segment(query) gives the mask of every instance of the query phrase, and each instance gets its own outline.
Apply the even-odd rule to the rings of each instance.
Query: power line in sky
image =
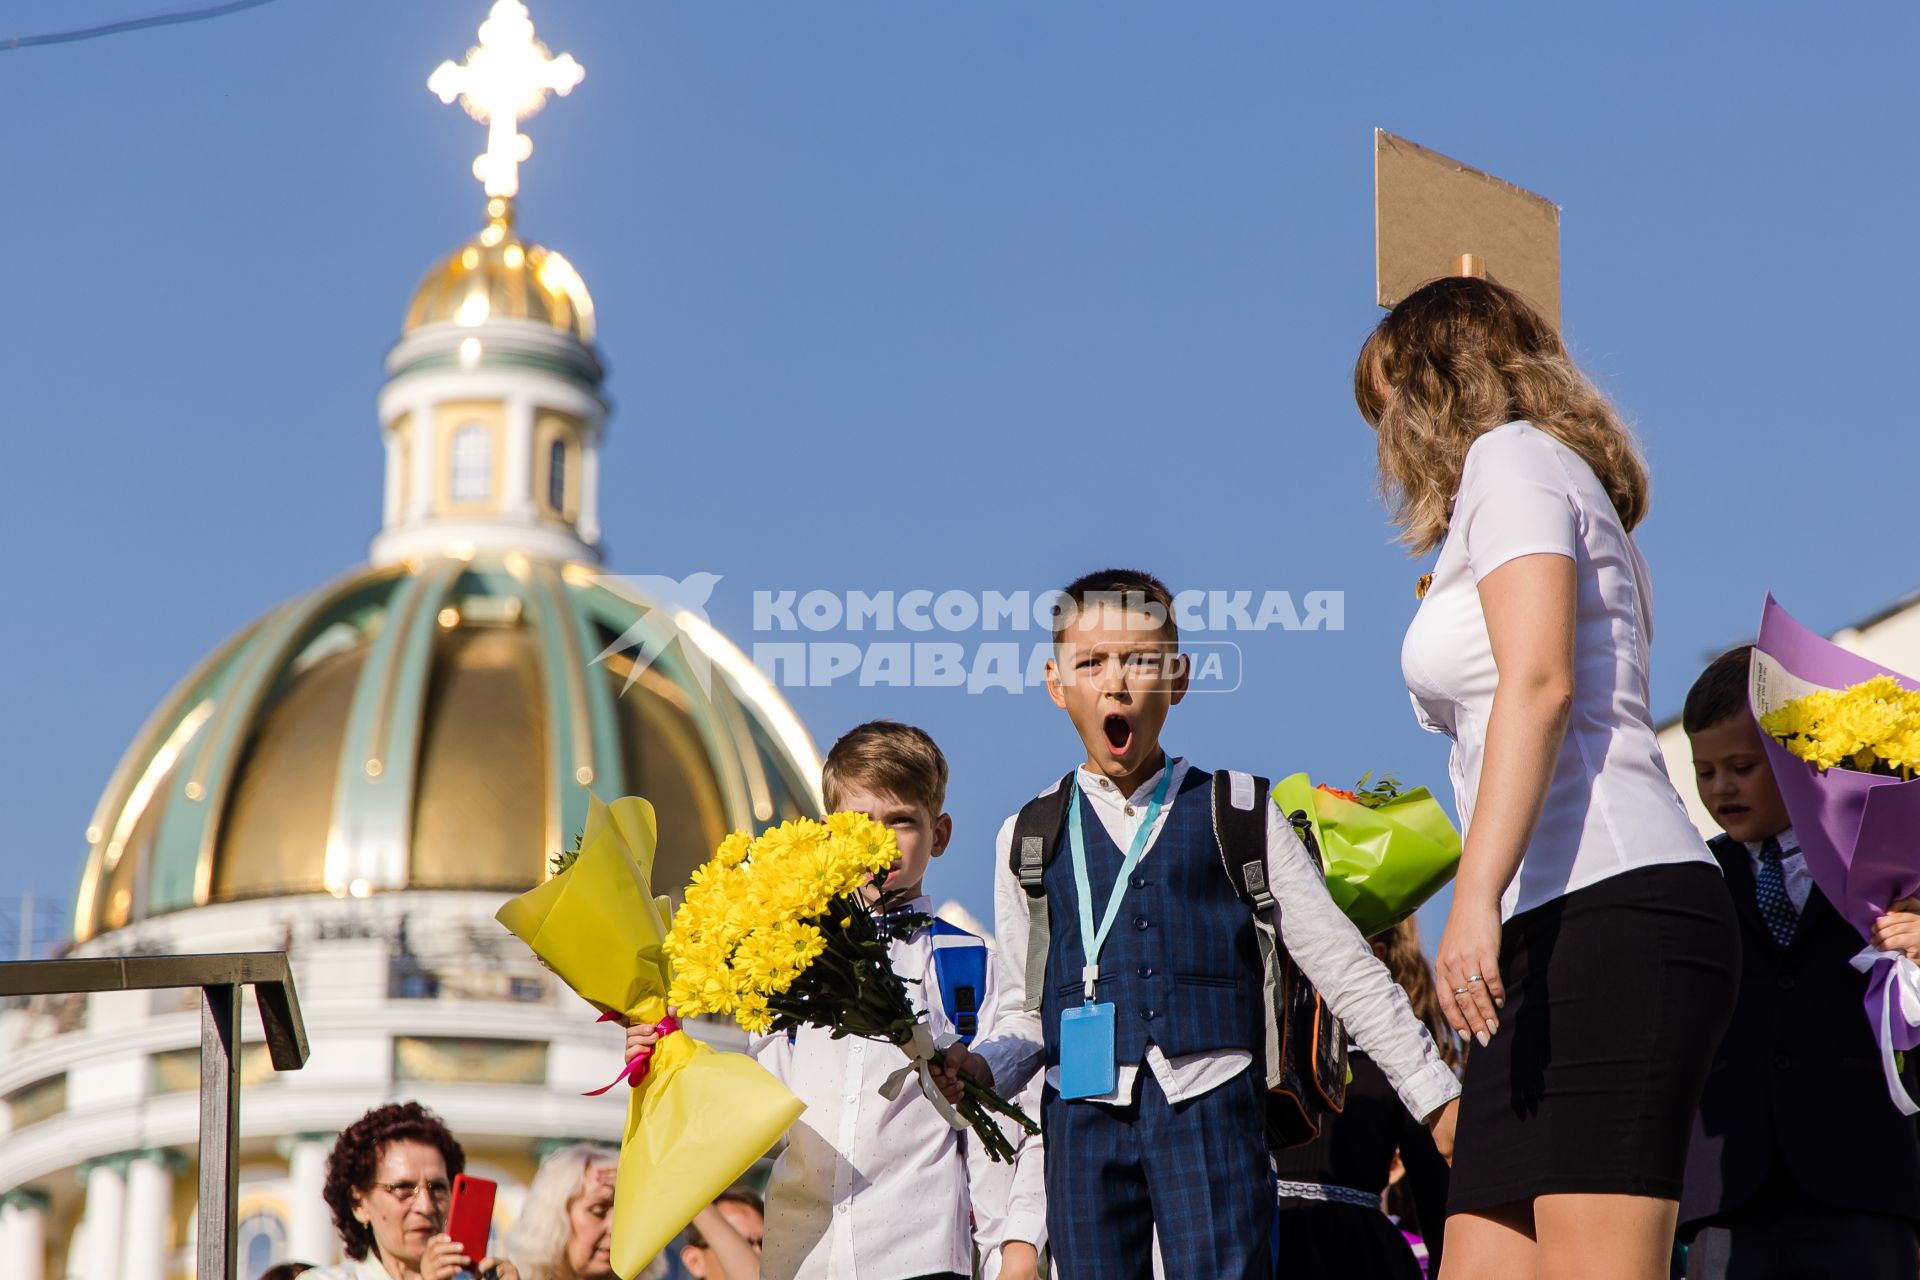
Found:
[[[230,2],[192,10],[176,11],[65,31],[11,37],[0,40],[0,51],[39,46],[70,43],[156,27],[182,24],[217,18],[266,4],[273,0],[228,0]]]

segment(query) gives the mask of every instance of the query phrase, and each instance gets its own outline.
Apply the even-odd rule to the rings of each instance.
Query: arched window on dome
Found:
[[[566,511],[567,477],[567,449],[564,440],[556,439],[549,443],[547,473],[547,504],[554,513],[564,515]]]
[[[483,503],[490,500],[492,483],[492,436],[486,425],[478,423],[467,423],[453,433],[451,447],[449,496],[455,504]]]
[[[251,1279],[257,1277],[280,1260],[288,1239],[287,1227],[277,1215],[265,1210],[246,1215],[240,1223],[236,1235],[236,1252],[238,1256],[240,1274]]]

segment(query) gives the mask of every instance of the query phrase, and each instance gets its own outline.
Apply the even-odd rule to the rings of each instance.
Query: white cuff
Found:
[[[1399,1084],[1398,1093],[1408,1112],[1426,1124],[1446,1103],[1461,1095],[1461,1083],[1445,1062],[1437,1059],[1428,1063]]]

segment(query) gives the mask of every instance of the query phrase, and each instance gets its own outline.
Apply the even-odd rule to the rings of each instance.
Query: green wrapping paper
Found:
[[[1329,895],[1366,938],[1376,936],[1412,914],[1455,876],[1461,852],[1461,840],[1442,808],[1425,788],[1415,789],[1373,808],[1314,786],[1305,772],[1278,781],[1271,794],[1285,815],[1305,812],[1321,851]]]

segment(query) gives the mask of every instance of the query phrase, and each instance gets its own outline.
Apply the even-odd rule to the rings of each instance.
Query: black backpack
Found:
[[[1212,825],[1223,869],[1239,897],[1253,913],[1264,975],[1266,1111],[1267,1145],[1275,1150],[1298,1146],[1318,1136],[1322,1115],[1343,1111],[1348,1077],[1345,1031],[1279,940],[1279,905],[1270,892],[1266,872],[1266,799],[1272,787],[1268,779],[1222,770],[1212,775]],[[1059,845],[1074,779],[1071,773],[1023,807],[1015,821],[1009,864],[1028,896],[1030,923],[1026,978],[1026,1008],[1037,1012],[1046,989],[1045,973],[1052,929],[1043,876]],[[1289,819],[1318,867],[1323,862],[1305,812],[1295,812]]]

